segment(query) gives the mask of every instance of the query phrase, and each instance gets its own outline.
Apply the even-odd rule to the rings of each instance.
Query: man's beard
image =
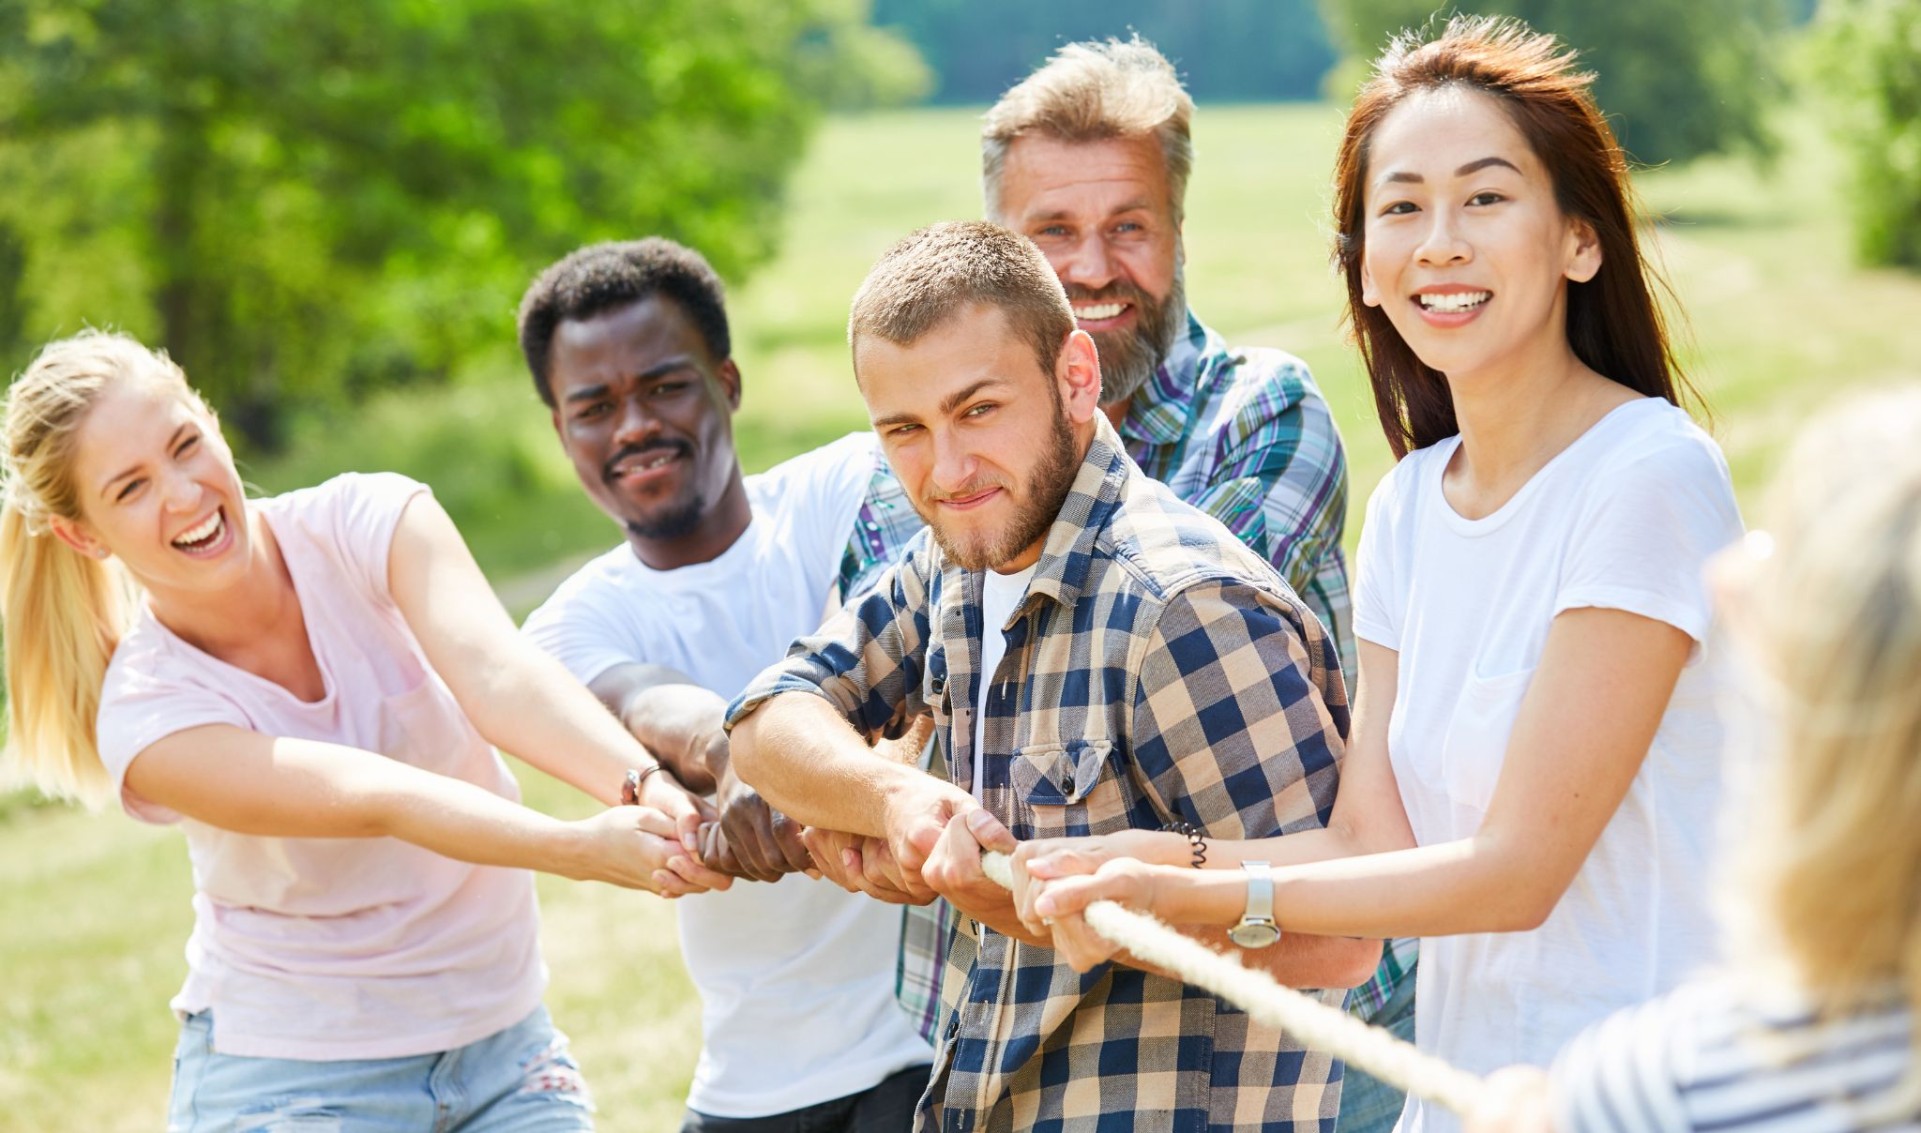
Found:
[[[699,493],[694,493],[689,499],[652,514],[645,519],[628,521],[625,525],[627,531],[636,538],[649,541],[671,541],[689,536],[698,529],[707,512],[706,502]]]
[[[1019,492],[1015,513],[1004,528],[964,541],[955,537],[928,513],[938,509],[938,504],[923,509],[916,500],[916,507],[932,532],[932,537],[949,559],[968,571],[991,569],[1019,557],[1024,550],[1045,537],[1058,515],[1077,474],[1080,461],[1075,438],[1064,416],[1058,412],[1058,396],[1055,426],[1047,451]],[[952,498],[965,498],[995,484],[971,484],[948,495]]]
[[[1187,313],[1184,291],[1184,265],[1178,261],[1168,295],[1159,303],[1133,283],[1118,281],[1098,290],[1068,287],[1069,300],[1075,307],[1110,302],[1131,303],[1138,314],[1133,329],[1094,334],[1102,375],[1101,405],[1113,405],[1127,401],[1147,383],[1164,360],[1186,323]]]

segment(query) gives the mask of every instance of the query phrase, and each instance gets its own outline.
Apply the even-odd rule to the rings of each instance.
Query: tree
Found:
[[[1824,0],[1817,19],[1822,71],[1837,105],[1836,125],[1851,154],[1853,222],[1858,252],[1866,262],[1921,270],[1921,6],[1910,0]]]
[[[865,25],[862,0],[650,0],[646,3],[575,4],[543,0],[0,0],[0,232],[21,235],[25,333],[36,338],[111,321],[163,344],[252,440],[270,444],[287,398],[448,371],[480,343],[508,341],[513,304],[533,269],[583,241],[659,232],[699,247],[727,275],[767,259],[776,238],[782,188],[826,97],[884,97],[886,84],[912,80],[912,57]]]
[[[1780,0],[1485,0],[1455,5],[1426,0],[1321,0],[1331,33],[1352,55],[1371,60],[1395,33],[1453,12],[1517,16],[1539,31],[1551,32],[1579,51],[1582,65],[1597,73],[1593,90],[1624,148],[1645,165],[1679,162],[1713,153],[1746,152],[1767,156],[1774,144],[1764,125],[1764,111],[1781,86],[1770,45],[1787,17]]]

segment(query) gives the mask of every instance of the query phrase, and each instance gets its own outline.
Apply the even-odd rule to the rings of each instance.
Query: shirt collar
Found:
[[[1075,604],[1082,592],[1092,560],[1096,538],[1121,500],[1126,480],[1136,469],[1125,453],[1120,438],[1103,413],[1094,413],[1095,435],[1046,538],[1023,606],[1036,595],[1047,595],[1066,607]]]
[[[1188,311],[1185,332],[1177,337],[1152,375],[1134,397],[1119,433],[1128,440],[1155,446],[1178,445],[1187,434],[1189,420],[1203,384],[1228,356],[1224,341]]]

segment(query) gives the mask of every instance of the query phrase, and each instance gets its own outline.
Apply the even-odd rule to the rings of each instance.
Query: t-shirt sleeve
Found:
[[[527,618],[522,631],[531,641],[562,664],[581,683],[588,684],[619,664],[647,661],[619,630],[627,617],[618,607],[621,598],[595,563],[585,569],[595,573],[569,581]]]
[[[1699,1002],[1691,987],[1680,992],[1620,1011],[1576,1036],[1559,1054],[1550,1072],[1554,1128],[1561,1133],[1689,1133],[1691,1128],[1678,1083],[1690,1063],[1687,1052],[1695,1021],[1688,1004]]]
[[[1353,607],[1355,638],[1396,650],[1400,648],[1401,627],[1405,593],[1400,582],[1402,564],[1396,561],[1400,543],[1396,530],[1412,470],[1416,456],[1409,456],[1385,476],[1369,497],[1357,550]]]
[[[109,671],[97,717],[97,743],[100,756],[116,787],[122,807],[129,816],[149,823],[168,824],[182,820],[177,812],[144,799],[125,785],[126,775],[133,761],[151,745],[176,733],[198,727],[223,724],[247,729],[253,726],[236,704],[212,690],[155,674],[165,670],[164,660],[156,658],[157,664],[117,665]]]
[[[331,531],[340,558],[377,599],[390,602],[389,561],[394,537],[404,509],[418,494],[432,494],[428,485],[396,473],[346,473],[327,482],[295,506],[329,512],[324,518],[318,514],[304,519],[312,529]]]
[[[1703,436],[1690,435],[1637,455],[1621,464],[1596,471],[1563,566],[1554,612],[1586,607],[1617,609],[1674,625],[1699,643],[1706,640],[1712,612],[1703,568],[1713,554],[1740,537],[1742,526],[1728,470],[1717,448]]]
[[[831,585],[841,557],[853,533],[858,514],[881,459],[877,438],[870,432],[853,433],[780,466],[777,488],[798,546],[808,555],[808,567]]]

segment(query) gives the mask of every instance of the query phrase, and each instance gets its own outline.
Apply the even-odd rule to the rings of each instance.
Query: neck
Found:
[[[1637,396],[1632,391],[1596,373],[1579,360],[1559,334],[1551,347],[1471,375],[1446,375],[1462,440],[1456,466],[1467,483],[1486,490],[1526,479],[1609,410]]]
[[[284,559],[268,526],[250,506],[246,511],[248,530],[248,568],[235,585],[216,591],[178,591],[148,587],[148,604],[156,619],[178,637],[211,656],[227,660],[263,637],[262,626],[277,630],[289,627],[300,635],[305,633],[298,597]]]
[[[1115,402],[1103,405],[1102,410],[1116,430],[1120,429],[1131,407],[1132,397]]]
[[[692,530],[669,538],[651,538],[629,531],[627,541],[639,560],[648,567],[657,570],[670,570],[712,561],[727,551],[748,528],[752,517],[751,506],[745,492],[743,478],[737,466],[719,501],[701,516]]]

